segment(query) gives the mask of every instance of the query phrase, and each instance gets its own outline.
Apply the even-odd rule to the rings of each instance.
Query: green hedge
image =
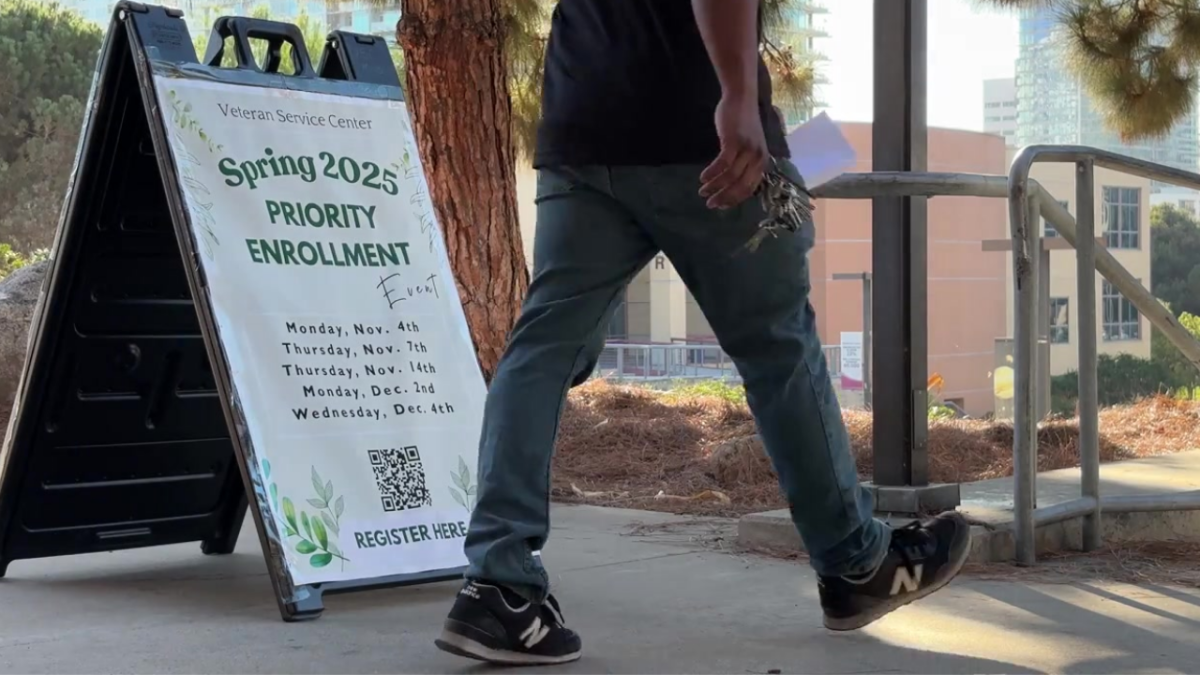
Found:
[[[1160,393],[1172,394],[1184,384],[1176,379],[1168,364],[1151,359],[1145,359],[1126,354],[1116,355],[1100,355],[1098,359],[1098,396],[1101,407],[1128,403],[1143,397]],[[1051,378],[1052,410],[1058,413],[1073,414],[1078,396],[1078,374],[1074,370]]]
[[[1144,397],[1161,393],[1188,399],[1196,399],[1200,382],[1200,372],[1156,329],[1152,337],[1152,358],[1146,359],[1126,354],[1118,355],[1100,355],[1098,359],[1098,375],[1099,403],[1103,406],[1125,404]],[[1073,414],[1078,396],[1078,378],[1076,370],[1051,378],[1052,410],[1057,413]],[[1200,317],[1186,313],[1179,315],[1180,324],[1200,340]]]

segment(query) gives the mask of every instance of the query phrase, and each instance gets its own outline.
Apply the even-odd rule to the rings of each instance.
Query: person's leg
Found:
[[[831,383],[811,304],[807,255],[814,241],[813,229],[766,238],[753,253],[743,247],[766,215],[757,198],[724,212],[710,211],[698,195],[700,166],[663,168],[652,171],[654,219],[649,228],[692,292],[721,344],[738,368],[765,447],[777,473],[793,519],[822,583],[822,595],[827,608],[826,625],[836,629],[856,628],[948,582],[965,560],[970,529],[956,516],[932,524],[933,529],[893,531],[874,517],[871,494],[860,484],[839,405]],[[898,560],[919,583],[912,593],[900,593],[888,566]],[[783,167],[793,180],[802,180],[789,163]]]
[[[469,563],[466,583],[437,643],[444,650],[473,658],[512,664],[556,663],[579,658],[579,638],[562,626],[561,611],[549,593],[549,580],[539,557],[549,532],[550,465],[560,417],[568,389],[590,373],[604,344],[604,334],[618,298],[638,271],[658,252],[648,236],[613,196],[607,167],[549,169],[539,174],[533,274],[527,299],[489,388],[480,442],[479,489],[464,547]]]

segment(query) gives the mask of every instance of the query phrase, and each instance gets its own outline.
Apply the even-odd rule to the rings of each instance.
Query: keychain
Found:
[[[776,237],[781,229],[795,234],[813,215],[812,195],[808,190],[790,179],[780,171],[776,162],[772,158],[772,168],[766,172],[756,192],[768,216],[758,224],[759,229],[746,245],[747,250],[754,252],[768,235]]]

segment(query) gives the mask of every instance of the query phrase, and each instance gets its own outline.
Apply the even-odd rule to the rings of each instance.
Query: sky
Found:
[[[928,0],[928,125],[933,126],[981,131],[983,123],[983,79],[1013,76],[1018,46],[1016,14],[982,9],[972,0]],[[830,37],[816,41],[816,50],[829,58],[819,69],[829,83],[818,89],[818,96],[828,106],[823,109],[834,119],[840,121],[871,121],[873,114],[872,76],[872,20],[874,0],[824,0],[829,13],[817,19]]]

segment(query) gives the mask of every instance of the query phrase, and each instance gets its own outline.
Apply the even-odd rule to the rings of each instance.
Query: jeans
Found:
[[[502,583],[533,602],[543,601],[550,584],[539,554],[549,534],[551,457],[568,389],[588,378],[604,346],[607,326],[629,282],[660,250],[672,262],[742,377],[749,406],[814,569],[822,575],[860,574],[874,569],[886,554],[891,530],[874,516],[871,494],[859,483],[840,409],[831,384],[811,304],[807,255],[814,241],[812,222],[800,232],[768,236],[754,253],[744,248],[765,215],[757,197],[725,211],[710,210],[699,195],[701,164],[648,167],[557,167],[540,171],[537,188],[537,220],[532,277],[528,295],[488,392],[480,444],[478,493],[464,547],[469,563],[466,577]],[[790,162],[779,163],[794,181],[803,181]]]

